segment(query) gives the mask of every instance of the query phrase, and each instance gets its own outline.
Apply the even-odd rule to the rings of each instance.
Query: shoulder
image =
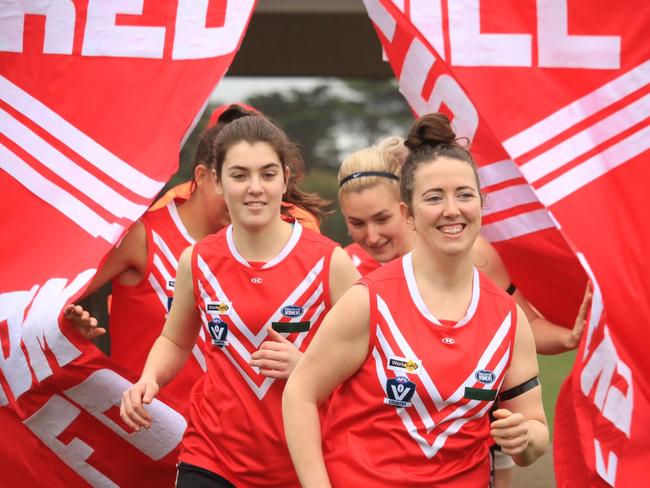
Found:
[[[227,227],[222,229],[215,233],[207,235],[197,242],[194,246],[195,249],[200,250],[207,249],[205,248],[213,249],[226,244],[226,237]]]
[[[395,259],[364,275],[362,281],[374,283],[387,282],[397,280],[405,280],[403,268],[403,260],[401,257]]]
[[[340,247],[339,244],[324,235],[307,228],[303,224],[301,234],[301,240],[302,240],[311,244],[318,244],[332,248],[336,247]]]
[[[505,308],[513,308],[516,304],[514,297],[509,294],[497,284],[485,273],[479,270],[479,278],[481,298],[486,299]]]

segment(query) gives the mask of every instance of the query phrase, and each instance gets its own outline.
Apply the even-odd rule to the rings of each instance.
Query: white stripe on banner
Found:
[[[365,6],[371,19],[378,27],[381,32],[385,35],[389,42],[392,42],[396,29],[396,22],[394,19],[384,6],[377,0],[364,0]]]
[[[82,188],[87,196],[119,218],[125,217],[133,221],[137,220],[148,208],[144,205],[138,205],[129,200],[108,186],[102,181],[79,166],[43,139],[4,110],[0,109],[0,132],[35,158],[41,163],[66,181],[73,182],[75,186]]]
[[[557,227],[557,225],[546,208],[537,210],[521,214],[488,224],[482,226],[481,233],[488,241],[493,242],[503,241],[545,229]]]
[[[75,197],[44,177],[6,147],[0,143],[0,167],[19,182],[27,189],[62,213],[77,225],[94,237],[101,237],[111,244],[115,244],[125,229],[121,225],[107,221]]]
[[[27,117],[84,158],[108,176],[137,194],[147,198],[153,198],[165,184],[149,177],[119,158],[61,117],[41,102],[27,93],[4,77],[0,75],[0,99],[2,100]]]
[[[487,194],[486,198],[485,207],[482,212],[482,215],[485,216],[517,206],[540,201],[539,200],[533,189],[527,184],[521,184],[494,191]]]
[[[521,170],[529,182],[534,182],[556,170],[602,143],[621,133],[647,118],[650,113],[650,93],[596,123],[555,146],[551,149],[537,156],[521,166]]]
[[[478,169],[480,183],[482,188],[487,187],[507,181],[519,178],[523,178],[523,175],[514,161],[510,160],[504,160],[483,166]]]
[[[642,88],[650,82],[650,59],[590,93],[564,107],[542,120],[503,142],[503,145],[512,158],[517,158],[530,151],[589,117],[624,98],[628,95]]]
[[[638,131],[585,161],[538,189],[537,194],[542,202],[547,206],[551,205],[562,199],[615,168],[642,153],[650,148],[650,125]]]

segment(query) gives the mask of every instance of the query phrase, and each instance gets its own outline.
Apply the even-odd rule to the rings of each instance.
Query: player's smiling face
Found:
[[[479,232],[481,223],[481,198],[473,169],[468,163],[458,159],[441,156],[429,163],[421,164],[415,171],[413,188],[412,211],[415,226],[419,239],[423,239],[429,247],[444,254],[451,255],[462,252],[469,252]]]
[[[263,142],[256,142],[252,144],[242,141],[232,146],[226,153],[221,171],[221,177],[218,182],[218,189],[225,199],[233,224],[254,228],[263,227],[279,216],[283,194],[286,190],[286,175],[278,155],[270,144]]]
[[[411,230],[400,209],[400,202],[395,190],[383,184],[376,185],[359,191],[348,191],[341,194],[340,199],[341,209],[345,219],[349,234],[355,242],[361,246],[372,258],[381,263],[387,262],[407,252],[405,248],[407,235]]]

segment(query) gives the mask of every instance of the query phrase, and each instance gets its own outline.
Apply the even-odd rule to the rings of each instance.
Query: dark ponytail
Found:
[[[413,196],[414,176],[416,170],[420,164],[433,162],[441,156],[460,160],[470,165],[476,178],[477,188],[480,194],[480,185],[476,163],[468,150],[459,142],[447,116],[440,113],[431,113],[423,116],[416,120],[411,127],[404,143],[410,152],[402,169],[400,185],[401,198],[410,208]]]

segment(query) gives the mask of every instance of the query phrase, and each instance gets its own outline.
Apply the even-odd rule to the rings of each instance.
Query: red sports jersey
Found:
[[[374,270],[379,268],[382,264],[377,261],[369,254],[357,243],[352,243],[344,248],[345,250],[351,258],[359,273],[363,276]]]
[[[111,357],[119,364],[138,374],[142,371],[149,351],[154,342],[159,336],[171,305],[178,261],[183,250],[194,243],[184,226],[178,214],[176,206],[177,201],[170,201],[166,207],[144,214],[141,220],[145,227],[147,239],[147,265],[145,277],[137,284],[132,286],[120,284],[119,279],[114,279],[112,285],[112,299],[109,326],[111,345]],[[193,350],[193,354],[177,377],[162,390],[183,409],[182,413],[186,413],[189,393],[193,385],[206,369],[205,358],[203,352],[204,340],[200,338]]]
[[[295,221],[291,237],[279,255],[262,266],[250,265],[236,250],[230,227],[195,244],[192,263],[195,298],[205,328],[209,335],[206,348],[208,372],[201,384],[201,391],[195,388],[190,408],[190,420],[183,442],[180,460],[213,471],[240,487],[255,486],[299,487],[299,483],[286,446],[281,418],[281,398],[285,382],[263,376],[248,365],[252,355],[267,338],[269,326],[282,333],[302,351],[306,348],[331,305],[329,293],[329,272],[331,256],[336,244],[325,237],[308,230]]]
[[[489,412],[510,362],[516,324],[516,307],[513,299],[475,269],[471,302],[465,317],[456,324],[437,320],[426,307],[417,287],[413,271],[411,253],[391,262],[360,280],[370,289],[370,333],[369,354],[361,369],[334,393],[324,428],[324,456],[333,487],[363,486],[382,487],[486,487],[489,483]]]

